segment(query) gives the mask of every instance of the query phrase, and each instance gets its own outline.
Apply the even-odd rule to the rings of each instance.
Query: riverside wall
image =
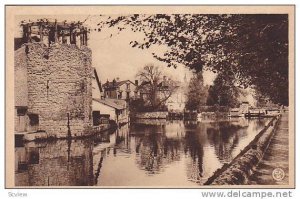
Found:
[[[162,112],[158,111],[156,112],[142,112],[136,113],[134,117],[137,119],[166,119],[168,115],[168,112]]]
[[[281,116],[277,116],[272,119],[268,124],[254,139],[254,140],[249,143],[229,164],[226,164],[221,168],[214,172],[214,174],[203,184],[208,185],[242,185],[247,184],[250,176],[253,172],[253,170],[259,162],[263,157],[265,152],[269,145],[271,138],[272,138]]]

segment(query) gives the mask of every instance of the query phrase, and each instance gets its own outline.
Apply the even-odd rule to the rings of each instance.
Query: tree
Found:
[[[162,79],[162,73],[158,66],[150,65],[146,65],[144,68],[137,73],[137,77],[138,77],[141,83],[139,90],[144,95],[145,105],[151,108],[151,110],[156,110],[161,109],[163,105],[164,106],[166,101],[171,97],[178,87],[175,81],[174,81],[169,78],[168,80],[166,76],[165,77],[164,75]]]
[[[255,101],[256,99],[256,106],[259,107],[263,107],[261,108],[268,107],[274,107],[279,106],[271,102],[269,98],[265,97],[265,95],[264,95],[258,91],[254,91],[254,96],[253,94]]]
[[[257,91],[255,91],[253,96],[254,96],[255,101],[256,99],[256,106],[259,107],[266,107],[268,103],[268,99],[262,94]]]
[[[141,15],[136,14],[132,15],[122,16],[104,18],[99,24],[98,32],[105,27],[118,27],[119,32],[127,28],[135,32],[139,31],[144,33],[145,37],[142,41],[132,41],[129,45],[143,49],[149,48],[153,45],[165,45],[169,47],[167,51],[162,55],[153,53],[153,56],[159,60],[165,62],[170,66],[176,67],[178,63],[187,66],[191,69],[196,71],[200,71],[205,68],[214,72],[222,73],[226,72],[234,73],[236,77],[235,82],[241,87],[255,86],[255,88],[263,93],[275,103],[280,103],[288,106],[288,15],[284,14],[225,14],[221,15],[215,14],[176,14],[168,15],[164,14],[146,15]]]
[[[202,72],[198,72],[192,77],[189,83],[188,90],[186,95],[187,99],[185,107],[188,110],[199,110],[201,106],[207,105],[206,104],[208,93],[208,89],[204,84]]]
[[[239,102],[238,100],[239,94],[239,89],[235,86],[233,82],[233,78],[228,75],[223,75],[223,73],[222,73],[218,75],[214,81],[214,84],[209,88],[207,101],[207,105],[215,105],[233,107],[237,106]]]

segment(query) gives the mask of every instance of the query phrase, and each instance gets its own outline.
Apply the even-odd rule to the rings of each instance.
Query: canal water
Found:
[[[92,139],[76,140],[69,141],[61,140],[40,143],[32,142],[15,146],[15,186],[141,186],[170,187],[187,187],[200,186],[219,168],[225,163],[229,163],[257,134],[270,119],[257,119],[233,118],[235,119],[221,121],[205,120],[198,122],[168,121],[162,120],[141,120],[122,127],[112,132],[106,132]]]

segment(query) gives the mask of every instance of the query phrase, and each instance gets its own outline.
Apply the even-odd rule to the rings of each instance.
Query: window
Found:
[[[129,99],[130,97],[130,92],[125,93],[127,94],[126,97],[126,99]]]
[[[119,92],[119,94],[118,99],[122,99],[122,92]]]
[[[28,159],[28,163],[31,164],[39,164],[39,148],[30,148],[28,156],[29,156]]]
[[[21,107],[17,108],[17,116],[24,116],[26,114],[27,110],[27,108],[25,107]]]
[[[29,119],[29,123],[32,127],[33,126],[39,125],[39,115],[37,114],[28,114]]]
[[[81,92],[85,92],[86,91],[85,88],[86,84],[85,86],[85,82],[86,81],[82,80],[80,85],[81,89],[80,87],[81,91]]]
[[[97,126],[100,125],[100,111],[94,111],[92,112],[93,122],[93,126]]]
[[[130,83],[128,83],[126,84],[128,91],[130,88]]]

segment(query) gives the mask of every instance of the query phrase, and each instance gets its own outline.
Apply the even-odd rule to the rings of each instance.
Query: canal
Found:
[[[15,186],[124,186],[187,187],[200,186],[219,168],[224,164],[229,162],[250,142],[270,119],[256,119],[234,118],[233,119],[220,121],[206,120],[199,122],[167,121],[163,120],[141,120],[122,127],[112,132],[106,132],[92,139],[74,140],[70,141],[62,140],[47,142],[32,142],[21,144],[15,147]]]

